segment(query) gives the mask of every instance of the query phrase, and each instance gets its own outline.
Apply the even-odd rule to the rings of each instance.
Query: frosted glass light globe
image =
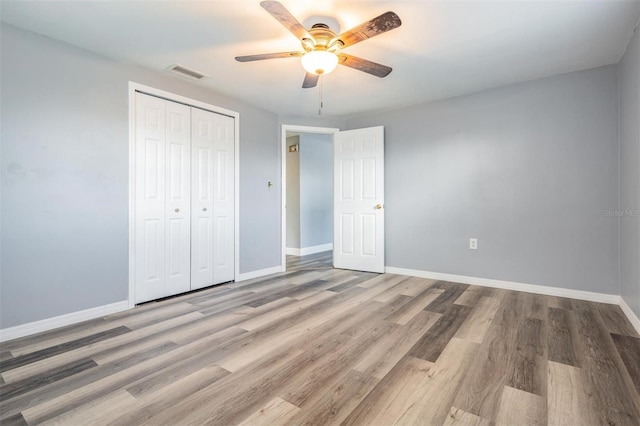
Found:
[[[307,72],[318,75],[328,74],[334,70],[338,64],[338,57],[333,53],[321,50],[316,50],[305,54],[301,59],[303,67]]]

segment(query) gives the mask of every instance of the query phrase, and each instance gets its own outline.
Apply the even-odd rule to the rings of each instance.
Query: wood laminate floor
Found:
[[[329,253],[289,259],[288,272],[255,280],[224,285],[143,306],[117,314],[2,344],[0,351],[0,424],[139,425],[215,424],[220,425],[319,424],[372,425],[408,424],[413,425],[526,425],[640,425],[640,339],[618,306],[387,274],[381,275],[331,269]]]

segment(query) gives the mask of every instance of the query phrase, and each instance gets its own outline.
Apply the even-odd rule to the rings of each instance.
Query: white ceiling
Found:
[[[402,27],[347,48],[345,52],[393,67],[393,73],[382,79],[342,66],[324,78],[324,116],[352,116],[430,101],[557,74],[615,63],[620,60],[640,16],[640,0],[518,1],[324,0],[281,0],[292,14],[308,27],[317,21],[314,16],[332,17],[324,21],[339,33],[389,10],[396,12],[402,20]],[[166,1],[29,1],[1,0],[2,21],[120,60],[160,71],[177,62],[211,76],[195,83],[280,114],[318,115],[319,89],[301,89],[304,72],[297,57],[239,64],[233,58],[238,55],[300,50],[299,41],[259,6],[258,0]]]

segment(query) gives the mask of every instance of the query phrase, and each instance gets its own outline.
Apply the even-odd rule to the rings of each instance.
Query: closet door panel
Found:
[[[135,243],[134,248],[135,304],[189,291],[234,279],[234,175],[235,119],[196,108],[136,92],[134,157],[135,199]]]
[[[192,272],[191,289],[197,289],[214,284],[214,223],[213,219],[214,203],[213,196],[214,174],[214,114],[197,108],[191,108],[192,122],[192,185],[191,189],[192,199],[191,268]]]
[[[165,101],[154,97],[137,93],[136,99],[135,146],[136,167],[135,172],[135,262],[136,303],[155,299],[166,296],[165,251],[165,228],[166,224],[165,209],[166,188],[165,183],[166,153],[166,139],[165,130],[166,108]]]
[[[215,153],[214,186],[213,196],[214,202],[214,266],[214,283],[221,283],[230,281],[234,279],[234,208],[235,204],[234,195],[234,173],[235,123],[232,117],[214,114],[214,128],[215,136],[214,145]]]
[[[166,199],[165,208],[167,220],[166,225],[166,260],[165,264],[167,280],[167,295],[171,295],[189,291],[191,287],[190,235],[191,231],[191,176],[190,172],[191,160],[191,114],[190,107],[166,100],[166,168],[165,172],[166,184]]]

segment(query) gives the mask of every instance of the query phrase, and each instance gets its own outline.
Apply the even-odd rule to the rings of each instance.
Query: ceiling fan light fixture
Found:
[[[328,74],[334,70],[338,64],[338,58],[336,54],[323,50],[315,50],[305,54],[301,59],[303,67],[307,72],[318,75]]]
[[[391,11],[385,13],[339,34],[335,33],[326,23],[315,23],[307,30],[278,0],[265,0],[260,2],[261,7],[281,24],[301,42],[303,51],[283,52],[252,55],[236,56],[236,62],[248,62],[279,58],[301,57],[301,63],[306,72],[302,87],[304,89],[316,87],[321,75],[331,73],[338,64],[381,78],[386,76],[392,71],[390,67],[340,52],[342,49],[397,28],[401,25],[401,21],[397,14]],[[335,19],[327,18],[337,24]]]

